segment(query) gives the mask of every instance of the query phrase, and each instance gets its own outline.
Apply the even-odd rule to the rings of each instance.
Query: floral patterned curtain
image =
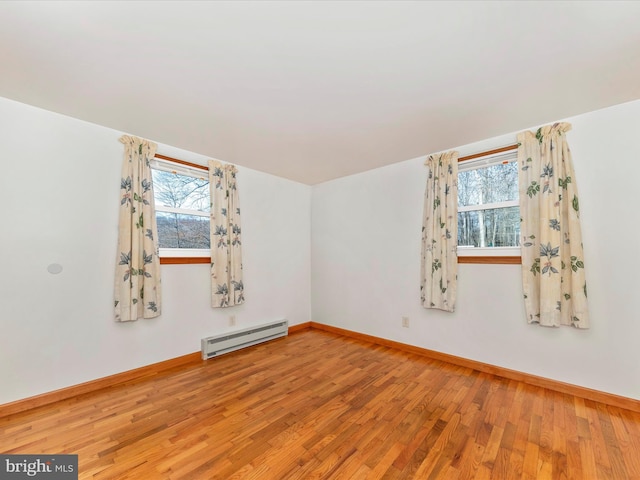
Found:
[[[559,123],[540,128],[535,134],[529,131],[518,134],[518,155],[521,221],[521,240],[524,298],[528,322],[548,326],[571,325],[578,328],[589,328],[589,322],[578,194],[570,150],[566,141],[566,132],[572,128],[569,123]]]
[[[426,308],[435,308],[451,312],[455,310],[457,286],[457,234],[458,230],[457,217],[458,195],[457,191],[458,153],[453,151],[429,156],[425,164],[428,168],[428,177],[425,193],[422,234],[421,291],[421,303]]]
[[[241,231],[239,199],[236,180],[237,170],[235,166],[209,160],[209,178],[211,194],[211,218],[210,222],[211,236],[211,267],[212,289],[212,307],[216,308],[233,306],[244,302],[244,288],[242,276]]]
[[[115,280],[115,321],[132,321],[141,318],[152,318],[161,315],[160,263],[158,255],[156,219],[155,215],[150,160],[154,157],[157,147],[155,143],[138,138],[125,135],[120,138],[125,147],[121,181],[121,194],[119,220],[118,253]]]

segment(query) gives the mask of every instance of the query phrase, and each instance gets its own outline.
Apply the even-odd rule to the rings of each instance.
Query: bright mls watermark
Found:
[[[0,480],[40,479],[53,480],[78,480],[78,455],[57,455],[41,454],[43,455],[0,454]]]

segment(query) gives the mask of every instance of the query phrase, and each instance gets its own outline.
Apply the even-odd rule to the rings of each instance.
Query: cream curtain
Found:
[[[160,267],[157,243],[157,230],[154,206],[150,160],[154,157],[157,147],[155,143],[135,137],[125,135],[120,138],[125,147],[121,181],[121,194],[119,220],[118,253],[115,280],[115,321],[132,321],[141,318],[152,318],[161,315],[161,300]]]
[[[211,196],[211,267],[212,289],[212,307],[216,308],[233,306],[244,302],[244,288],[242,276],[241,235],[240,210],[237,185],[236,181],[237,171],[236,166],[209,160],[209,176]]]
[[[578,328],[589,328],[589,322],[582,239],[581,235],[579,201],[571,155],[565,135],[572,127],[567,122],[540,128],[535,134],[529,131],[518,134],[518,155],[521,221],[521,241],[523,284],[525,305],[528,322],[548,326],[571,325]]]
[[[422,234],[421,291],[421,303],[426,308],[433,308],[453,312],[455,308],[457,285],[457,234],[458,230],[457,215],[458,194],[457,192],[458,152],[453,151],[429,156],[425,164],[428,168],[428,176],[425,193]]]

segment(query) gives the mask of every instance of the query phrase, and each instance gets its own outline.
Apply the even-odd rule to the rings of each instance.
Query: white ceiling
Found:
[[[163,143],[308,184],[314,184],[608,106],[640,98],[640,2],[388,2],[380,1],[136,2],[22,2],[0,1],[0,95]]]

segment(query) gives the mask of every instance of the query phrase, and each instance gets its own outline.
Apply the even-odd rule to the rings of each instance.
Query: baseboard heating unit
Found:
[[[281,320],[276,322],[260,325],[219,335],[201,339],[201,345],[202,359],[204,360],[247,347],[288,335],[288,320]]]

